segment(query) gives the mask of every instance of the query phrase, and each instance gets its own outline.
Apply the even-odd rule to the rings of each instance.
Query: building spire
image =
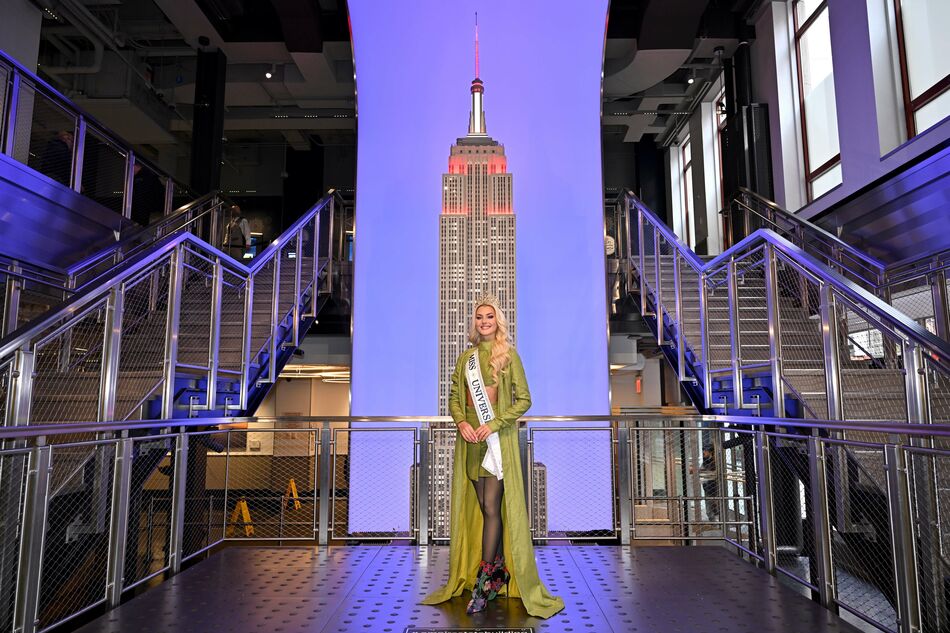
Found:
[[[475,13],[475,77],[478,78],[480,74],[479,69],[479,52],[478,35],[478,31],[477,10]]]
[[[480,71],[478,34],[477,11],[475,14],[475,77],[472,82],[471,88],[472,102],[468,134],[470,136],[486,136],[485,119],[483,108],[483,95],[484,89],[483,84],[479,76]]]

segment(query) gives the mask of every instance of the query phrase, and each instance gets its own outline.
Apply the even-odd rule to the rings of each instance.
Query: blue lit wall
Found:
[[[467,131],[474,66],[473,21],[478,10],[487,133],[504,145],[513,182],[517,235],[518,349],[523,359],[534,403],[530,415],[604,414],[609,411],[600,136],[600,93],[607,0],[489,2],[430,0],[397,3],[374,0],[349,0],[357,76],[358,146],[352,400],[352,415],[435,415],[438,407],[437,353],[439,218],[441,207],[441,175],[447,170],[449,147]],[[386,473],[365,471],[360,464],[377,448],[355,444],[351,456],[351,531],[358,531],[361,520],[352,513],[370,479],[404,481],[412,455]],[[390,512],[401,524],[409,497],[408,488],[384,499],[367,498],[375,514]],[[551,462],[548,490],[564,489]],[[551,436],[551,459],[569,453]],[[549,520],[555,528],[560,502],[552,497]],[[609,471],[605,498],[609,514]]]

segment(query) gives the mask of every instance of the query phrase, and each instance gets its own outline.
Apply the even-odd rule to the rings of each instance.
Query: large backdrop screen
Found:
[[[605,414],[609,408],[600,132],[600,93],[607,0],[489,2],[425,0],[404,3],[350,0],[357,84],[358,138],[352,389],[352,415],[425,416],[445,413],[448,374],[464,345],[475,298],[489,291],[497,296],[512,322],[514,343],[523,360],[533,400],[529,415]],[[536,439],[534,461],[546,460],[547,522],[550,529],[610,523],[609,444],[576,433],[546,432]],[[385,482],[405,482],[412,463],[411,443],[405,444],[405,461],[378,458],[394,445],[381,434],[355,433],[351,441],[349,530],[362,533],[381,523],[408,528],[409,486],[400,484],[380,495]],[[578,439],[591,447],[583,476],[570,463]],[[584,495],[583,513],[576,513],[575,493]],[[478,57],[475,42],[475,11],[478,15]]]

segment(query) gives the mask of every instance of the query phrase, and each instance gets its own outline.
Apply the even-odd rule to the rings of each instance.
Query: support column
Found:
[[[219,188],[220,181],[224,111],[224,99],[227,64],[227,57],[220,51],[198,51],[192,136],[191,167],[191,186],[200,195]]]

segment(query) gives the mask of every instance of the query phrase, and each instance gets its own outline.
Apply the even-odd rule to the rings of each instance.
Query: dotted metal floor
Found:
[[[402,633],[408,627],[500,628],[526,625],[539,632],[692,633],[696,631],[734,633],[799,632],[856,632],[855,628],[722,547],[639,547],[557,546],[536,548],[539,572],[550,590],[564,599],[567,608],[546,621],[528,616],[519,599],[497,598],[482,614],[465,615],[466,596],[435,606],[419,605],[415,602],[447,579],[448,547],[362,546],[321,548],[230,547],[78,629],[82,633],[156,632],[209,633],[218,631],[232,633],[334,633],[369,632]]]

